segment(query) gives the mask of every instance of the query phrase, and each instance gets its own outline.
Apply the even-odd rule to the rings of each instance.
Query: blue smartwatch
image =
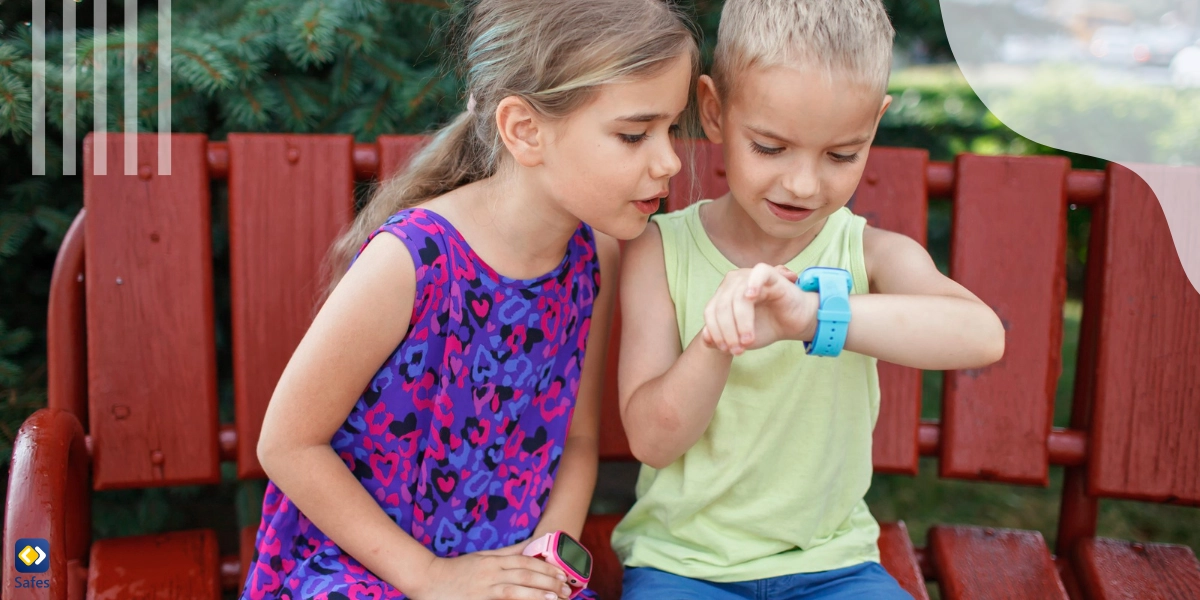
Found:
[[[839,355],[844,345],[851,316],[849,301],[849,293],[852,288],[852,279],[848,270],[826,267],[810,267],[801,272],[796,284],[804,291],[817,292],[819,296],[819,307],[817,313],[817,325],[813,340],[804,342],[807,353],[811,355],[833,357]]]

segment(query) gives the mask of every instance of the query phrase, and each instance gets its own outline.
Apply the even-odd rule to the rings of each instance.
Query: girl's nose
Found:
[[[672,140],[666,140],[665,143],[661,144],[653,159],[650,169],[651,176],[655,179],[665,179],[675,176],[681,169],[682,163],[676,151]]]

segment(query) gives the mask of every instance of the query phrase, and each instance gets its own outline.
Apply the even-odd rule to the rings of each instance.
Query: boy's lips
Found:
[[[813,213],[815,209],[809,209],[776,203],[766,199],[767,207],[774,215],[783,220],[795,222],[803,220]]]

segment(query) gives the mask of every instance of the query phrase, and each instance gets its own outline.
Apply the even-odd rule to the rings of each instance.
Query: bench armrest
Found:
[[[90,494],[88,479],[90,460],[82,427],[74,416],[64,410],[45,408],[37,411],[22,424],[14,443],[5,508],[3,596],[7,598],[13,595],[15,560],[13,549],[17,540],[23,538],[44,538],[49,544],[49,599],[66,600],[70,575],[69,563],[76,565],[85,560],[90,544],[91,525]]]

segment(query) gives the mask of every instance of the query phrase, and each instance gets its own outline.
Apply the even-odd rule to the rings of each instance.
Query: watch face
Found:
[[[577,542],[568,535],[561,533],[558,537],[558,543],[557,554],[571,569],[586,579],[590,578],[591,564],[591,558],[588,552]]]

